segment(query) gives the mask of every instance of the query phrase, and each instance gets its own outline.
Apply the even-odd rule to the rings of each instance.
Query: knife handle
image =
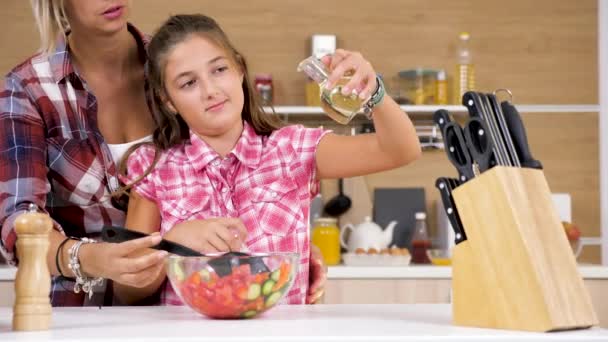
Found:
[[[434,123],[439,127],[442,132],[443,132],[444,127],[449,123],[453,121],[448,111],[444,109],[440,109],[434,112],[433,119]]]
[[[507,124],[509,132],[513,140],[517,153],[519,157],[521,166],[529,168],[539,169],[543,169],[541,162],[532,157],[528,144],[526,132],[520,115],[515,107],[507,101],[503,101],[501,104],[501,108],[503,112],[505,120]]]
[[[456,245],[468,239],[464,230],[461,222],[456,208],[453,201],[452,195],[452,191],[459,182],[455,179],[441,177],[437,179],[435,184],[440,193],[442,200],[443,205],[447,216],[454,231],[455,235],[455,243]]]

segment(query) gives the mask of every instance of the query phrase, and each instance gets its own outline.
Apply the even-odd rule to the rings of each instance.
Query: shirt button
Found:
[[[278,195],[278,193],[274,191],[272,191],[271,194],[271,196],[276,198]]]
[[[185,216],[187,213],[187,211],[186,210],[182,210],[181,213],[181,215]]]
[[[215,160],[211,163],[213,167],[214,166],[218,166],[219,162],[219,160],[215,159],[217,160]]]
[[[225,187],[220,191],[223,193],[224,193],[228,192],[228,188],[226,187]]]

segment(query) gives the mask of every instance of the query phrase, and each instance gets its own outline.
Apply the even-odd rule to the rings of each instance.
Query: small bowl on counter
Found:
[[[430,249],[426,251],[428,257],[433,265],[442,266],[450,266],[451,264],[451,254],[449,250],[439,249]]]

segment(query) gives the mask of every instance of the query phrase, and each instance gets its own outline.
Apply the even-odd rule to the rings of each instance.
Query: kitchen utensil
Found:
[[[255,254],[248,256],[239,256],[235,255],[223,257],[234,267],[229,275],[218,274],[216,266],[211,264],[217,258],[211,257],[186,257],[174,255],[169,256],[166,261],[168,278],[172,287],[184,303],[192,309],[204,315],[214,318],[251,318],[275,306],[290,290],[297,272],[299,261],[299,253],[270,253],[266,254]],[[258,262],[262,263],[268,267],[264,272],[255,272],[251,265]]]
[[[474,177],[473,162],[463,135],[462,129],[456,122],[451,120],[447,111],[443,110],[437,110],[434,115],[434,121],[441,129],[448,159],[456,168],[459,174],[459,179],[464,182]]]
[[[464,138],[472,158],[477,165],[479,172],[484,172],[492,166],[493,160],[493,144],[488,132],[487,124],[480,118],[474,117],[469,119],[463,130]]]
[[[542,170],[522,168],[495,166],[474,179],[461,185],[452,192],[462,224],[466,228],[467,241],[454,247],[452,265],[452,298],[453,322],[458,325],[515,330],[536,331],[551,331],[589,327],[598,323],[588,291],[578,271],[576,262],[551,199],[551,193]],[[461,250],[461,245],[470,247]]]
[[[326,214],[330,216],[337,217],[341,215],[350,209],[352,202],[350,198],[344,194],[343,184],[343,180],[341,177],[338,181],[338,185],[339,193],[333,198],[328,201],[324,209]]]
[[[483,94],[470,91],[463,95],[462,103],[468,110],[470,117],[480,117],[486,124],[490,138],[493,143],[493,151],[494,159],[497,165],[510,165],[510,161],[500,132],[494,116],[487,104],[482,97]]]
[[[237,266],[242,262],[249,263],[253,273],[267,272],[268,268],[261,258],[252,257],[250,258],[234,259],[234,257],[248,257],[250,254],[234,251],[223,253],[203,254],[180,244],[168,240],[162,239],[160,243],[152,248],[159,250],[163,250],[173,254],[188,257],[200,257],[205,256],[210,257],[208,264],[214,267],[216,273],[221,276],[231,275],[233,267]],[[101,233],[101,237],[103,241],[113,243],[119,243],[148,236],[147,234],[121,227],[115,226],[103,226]],[[235,259],[238,263],[236,264],[232,263]]]
[[[513,140],[515,150],[520,160],[522,167],[541,169],[543,168],[541,162],[532,157],[528,144],[526,132],[520,115],[515,107],[509,101],[503,101],[500,105],[510,134]]]
[[[521,167],[521,165],[508,127],[505,121],[504,115],[501,108],[496,99],[495,95],[491,94],[484,94],[494,115],[506,149],[511,162],[510,166]]]
[[[455,244],[457,245],[467,239],[466,234],[452,196],[452,191],[461,184],[457,179],[441,177],[437,179],[435,184],[440,193],[444,209],[455,234]]]
[[[123,227],[113,226],[103,226],[101,233],[101,237],[103,241],[113,243],[119,243],[148,236],[147,234],[127,229]],[[177,243],[168,240],[162,239],[160,243],[152,248],[159,250],[163,250],[173,254],[184,256],[202,256],[202,253],[199,252]]]

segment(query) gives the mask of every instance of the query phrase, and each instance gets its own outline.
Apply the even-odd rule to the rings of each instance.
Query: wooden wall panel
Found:
[[[300,1],[258,0],[249,2],[237,1],[181,0],[133,0],[132,21],[145,31],[152,32],[169,14],[201,12],[216,18],[249,60],[252,72],[272,72],[277,84],[277,99],[279,104],[302,104],[304,100],[303,87],[304,77],[295,71],[297,63],[308,55],[310,36],[315,33],[332,33],[337,35],[339,47],[361,51],[372,61],[378,72],[391,76],[399,70],[419,66],[446,68],[450,73],[453,69],[457,34],[464,29],[471,33],[479,89],[507,87],[513,90],[519,103],[597,103],[597,0],[564,1],[542,0],[531,1],[467,0],[454,1],[450,0],[382,0],[353,4],[344,0],[328,2],[321,0]],[[4,50],[0,58],[0,71],[4,72],[31,53],[38,41],[29,9],[29,2],[21,0],[3,0],[3,9],[0,13],[0,43]]]
[[[598,102],[597,31],[597,1],[516,0],[512,1],[486,0],[382,0],[353,4],[344,0],[329,1],[313,0],[305,1],[259,0],[253,1],[165,0],[133,0],[133,22],[146,32],[152,32],[169,14],[201,12],[216,18],[248,59],[251,72],[271,72],[274,77],[277,105],[300,105],[304,103],[304,77],[295,71],[297,63],[309,54],[310,36],[316,33],[337,34],[339,47],[361,51],[385,77],[390,78],[399,70],[420,66],[445,68],[449,73],[453,71],[457,34],[464,29],[471,33],[478,88],[486,91],[508,86],[514,93],[517,104],[593,104]],[[585,236],[599,236],[599,198],[598,121],[597,113],[553,114],[524,114],[533,152],[545,165],[547,178],[553,192],[571,192],[573,200],[573,218],[582,228]],[[0,13],[0,72],[4,73],[33,52],[39,43],[28,0],[3,0],[3,9]],[[420,161],[409,167],[367,177],[370,186],[426,186],[431,220],[434,224],[434,201],[437,197],[433,185],[436,177],[455,174],[442,151],[426,152]],[[583,254],[583,260],[599,261],[599,248]],[[326,182],[327,195],[331,197],[333,184]]]

